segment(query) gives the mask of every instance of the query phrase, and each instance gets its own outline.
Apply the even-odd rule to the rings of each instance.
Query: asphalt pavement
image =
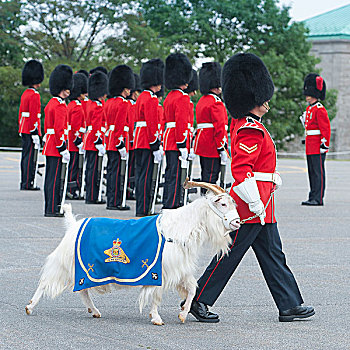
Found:
[[[105,350],[120,349],[126,350],[141,349],[159,350],[238,349],[271,350],[278,349],[337,350],[350,349],[350,162],[326,160],[327,185],[324,207],[302,207],[300,201],[307,199],[308,187],[305,159],[279,159],[279,169],[283,179],[283,187],[278,191],[276,203],[279,228],[287,261],[297,280],[306,304],[315,306],[316,315],[307,320],[289,323],[279,323],[277,310],[265,282],[253,252],[248,252],[212,310],[220,315],[220,322],[216,324],[199,323],[190,314],[185,325],[178,320],[180,298],[175,291],[165,295],[160,311],[165,325],[161,327],[152,325],[148,317],[148,309],[139,314],[137,303],[138,289],[132,288],[104,295],[94,295],[94,300],[102,315],[101,319],[94,319],[87,312],[78,296],[68,290],[54,300],[42,299],[31,316],[26,316],[25,309],[37,286],[40,270],[47,255],[55,249],[64,234],[63,218],[44,218],[43,213],[43,191],[33,192],[19,190],[19,167],[20,153],[2,152],[0,156],[0,305],[3,310],[0,314],[0,349],[22,350],[31,349],[64,349]],[[130,217],[135,216],[135,202],[130,201],[131,212],[113,212],[105,210],[105,205],[86,205],[81,201],[72,201],[73,212],[82,218],[87,216]],[[195,275],[199,277],[212,257],[205,248]],[[43,181],[40,177],[37,184],[43,189]],[[196,175],[199,170],[197,161],[195,167]]]

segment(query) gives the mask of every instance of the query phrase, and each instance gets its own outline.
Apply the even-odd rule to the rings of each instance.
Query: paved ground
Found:
[[[67,292],[55,300],[42,300],[31,317],[26,315],[24,309],[36,288],[40,270],[45,258],[58,244],[63,234],[62,218],[43,218],[43,192],[19,192],[19,153],[0,153],[0,307],[0,349],[126,349],[147,349],[156,350],[179,349],[193,350],[204,349],[246,349],[267,350],[282,349],[333,350],[350,349],[350,294],[349,290],[350,264],[350,188],[349,184],[350,162],[327,161],[327,185],[325,207],[300,207],[300,202],[306,199],[308,188],[305,160],[279,160],[279,167],[285,183],[278,194],[277,211],[280,231],[288,262],[298,281],[305,301],[315,307],[316,315],[308,320],[291,323],[278,323],[277,311],[252,252],[247,254],[213,309],[220,314],[221,323],[210,325],[199,323],[191,315],[185,324],[181,324],[177,317],[180,299],[176,293],[172,292],[166,295],[160,312],[166,324],[162,328],[151,325],[146,312],[140,316],[136,302],[138,293],[136,289],[95,297],[96,305],[102,313],[102,319],[94,319],[87,313],[78,296]],[[73,212],[82,216],[109,216],[114,213],[106,211],[104,206],[86,205],[81,202],[73,202]],[[198,272],[198,277],[211,257],[204,252]],[[120,214],[124,217],[134,216],[134,210]],[[42,188],[41,178],[38,183]]]

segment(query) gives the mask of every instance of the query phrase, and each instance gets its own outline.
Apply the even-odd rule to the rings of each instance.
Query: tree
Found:
[[[76,62],[89,61],[99,55],[103,38],[108,29],[112,29],[114,24],[118,23],[119,18],[128,4],[119,0],[85,0],[75,1],[64,0],[60,1],[56,0],[27,0],[23,9],[23,13],[29,24],[25,33],[25,37],[29,51],[34,56],[39,56],[46,60],[63,59],[67,62]]]
[[[152,29],[156,30],[172,50],[180,49],[192,57],[208,57],[223,64],[229,57],[238,52],[253,52],[263,59],[270,72],[276,87],[275,93],[271,103],[271,110],[264,119],[269,126],[269,130],[281,148],[296,134],[302,134],[302,129],[298,117],[301,113],[300,106],[304,104],[304,98],[302,94],[303,80],[308,73],[317,71],[315,65],[320,61],[309,53],[311,45],[307,40],[307,30],[303,24],[292,22],[289,13],[289,7],[279,7],[277,0],[220,0],[161,0],[156,2],[149,0],[141,0],[140,4],[142,13],[147,23]],[[335,91],[329,91],[326,103],[331,109],[335,108]]]

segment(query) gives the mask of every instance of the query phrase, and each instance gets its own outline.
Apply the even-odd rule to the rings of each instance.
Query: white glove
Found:
[[[186,161],[188,157],[188,152],[187,148],[180,148],[179,150],[181,154],[180,159],[181,160],[182,160]]]
[[[260,217],[261,224],[264,225],[265,223],[264,218],[266,217],[266,213],[265,211],[263,202],[260,199],[256,201],[251,203],[248,203],[249,209],[252,212]]]
[[[190,160],[194,160],[196,156],[195,152],[194,154],[194,149],[192,148],[191,147],[190,152],[188,155],[188,159]]]
[[[322,154],[327,152],[328,151],[328,147],[326,146],[322,143],[320,147],[320,153]]]
[[[122,159],[126,159],[127,157],[127,152],[125,147],[124,147],[120,149],[118,149],[118,150]]]
[[[79,154],[84,154],[85,152],[85,150],[83,148],[83,142],[81,142],[77,147],[79,151]]]
[[[303,126],[305,126],[306,112],[305,110],[302,115],[302,116],[299,117],[300,120]]]
[[[47,138],[47,134],[44,134],[43,138],[42,139],[42,140],[45,144]]]
[[[282,179],[279,173],[280,172],[275,172],[274,177],[274,183],[276,187],[275,190],[279,189],[282,185]]]
[[[161,163],[162,158],[163,154],[163,151],[160,149],[156,151],[153,151],[154,161],[156,163]]]
[[[60,153],[62,157],[62,163],[64,163],[68,164],[70,160],[70,154],[68,150],[67,149],[65,150]]]
[[[41,146],[40,145],[40,139],[39,135],[31,135],[32,140],[34,144],[35,145]]]
[[[96,147],[96,148],[99,152],[99,156],[103,156],[106,152],[106,150],[103,144],[98,144],[94,146]]]
[[[221,164],[222,165],[226,165],[228,157],[226,151],[224,150],[220,152]]]

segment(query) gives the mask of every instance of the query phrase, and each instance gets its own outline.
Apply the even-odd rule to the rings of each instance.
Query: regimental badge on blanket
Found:
[[[138,219],[124,220],[105,218],[88,218],[83,221],[78,232],[75,245],[75,280],[74,291],[79,291],[84,289],[112,283],[134,286],[141,285],[149,285],[160,286],[162,283],[162,254],[165,240],[160,231],[159,226],[160,216],[152,216]]]

